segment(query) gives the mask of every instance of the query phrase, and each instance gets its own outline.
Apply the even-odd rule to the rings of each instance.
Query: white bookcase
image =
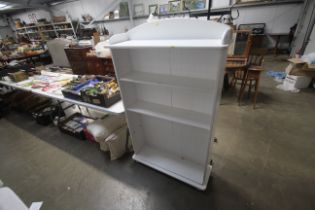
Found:
[[[202,190],[206,189],[211,170],[210,160],[211,156],[211,141],[213,133],[213,125],[221,93],[227,48],[231,33],[230,27],[223,24],[208,21],[192,19],[171,19],[142,24],[126,33],[113,36],[110,40],[110,46],[117,76],[126,112],[128,124],[133,141],[134,151],[133,159],[178,179]]]

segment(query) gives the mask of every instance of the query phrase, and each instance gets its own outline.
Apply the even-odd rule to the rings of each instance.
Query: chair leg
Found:
[[[240,90],[238,101],[239,103],[239,107],[241,103],[241,101],[243,98],[244,93],[246,88],[246,86],[248,82],[248,79],[247,72],[242,82],[242,84]]]
[[[238,101],[239,105],[240,105],[242,97],[243,97],[243,91],[245,90],[247,81],[245,80],[247,80],[247,76],[248,72],[247,69],[244,69],[243,77],[241,83],[241,85],[238,97]]]
[[[257,78],[255,82],[255,91],[253,101],[253,109],[257,108],[256,107],[256,102],[258,93],[258,89],[259,83],[260,78]]]
[[[231,80],[230,85],[230,86],[234,88],[235,87],[234,83],[235,85],[235,79],[236,81],[234,74]]]
[[[248,92],[248,96],[246,97],[250,98],[251,91],[252,85],[252,80],[250,80],[249,83]]]

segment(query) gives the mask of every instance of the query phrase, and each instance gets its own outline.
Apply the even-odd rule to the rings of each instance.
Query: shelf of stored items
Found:
[[[58,32],[64,31],[64,33],[67,33],[68,31],[73,33],[74,36],[76,36],[75,31],[73,27],[72,22],[59,22],[55,23],[39,24],[38,24],[31,26],[27,26],[22,28],[18,28],[16,29],[16,33],[19,35],[27,35],[31,34],[50,33],[54,32],[55,35],[58,36]],[[31,29],[33,28],[37,28],[37,31],[29,31],[28,33],[27,29]],[[67,26],[68,27],[60,28],[63,26]]]
[[[211,156],[211,140],[213,133],[213,125],[220,96],[220,89],[223,79],[225,58],[231,30],[228,26],[221,24],[207,21],[187,19],[173,19],[156,21],[141,25],[123,34],[113,36],[110,40],[110,47],[113,57],[117,79],[119,83],[127,117],[128,124],[132,138],[135,153],[133,159],[176,178],[202,190],[206,188],[211,170],[209,163]],[[186,31],[188,26],[190,30]]]
[[[38,26],[34,25],[33,26],[29,26],[18,28],[15,29],[17,30],[22,30],[32,28],[36,28]]]
[[[53,25],[64,25],[68,24],[71,25],[71,22],[54,22]]]
[[[29,31],[31,32],[25,32],[25,34],[29,34],[38,33],[38,31],[32,31],[34,32]]]
[[[55,30],[41,30],[38,32],[55,32]]]
[[[56,29],[56,31],[72,31],[74,29],[70,28],[65,28],[61,29]]]

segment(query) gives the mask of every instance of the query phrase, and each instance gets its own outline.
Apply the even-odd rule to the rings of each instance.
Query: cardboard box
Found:
[[[304,76],[311,77],[315,78],[315,64],[309,64],[303,61],[299,58],[290,58],[292,59],[288,59],[288,60],[290,63],[286,69],[286,73],[290,75],[299,76]]]
[[[283,83],[283,86],[291,90],[296,88],[299,89],[307,88],[310,84],[312,79],[311,77],[303,76],[301,76],[287,75]]]

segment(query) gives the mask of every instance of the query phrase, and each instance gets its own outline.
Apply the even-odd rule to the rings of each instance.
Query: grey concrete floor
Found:
[[[43,127],[38,125],[27,116],[19,113],[12,113],[0,121],[0,179],[15,191],[27,205],[34,201],[44,201],[43,210],[66,210],[133,209],[137,210],[146,209],[166,210],[170,209],[213,210],[275,209],[310,210],[315,210],[315,108],[315,91],[311,89],[305,90],[299,93],[287,93],[275,88],[276,83],[270,78],[264,76],[261,85],[257,109],[253,110],[250,101],[244,101],[244,106],[237,106],[235,91],[224,93],[216,126],[216,135],[219,140],[214,146],[214,166],[213,173],[206,191],[202,192],[154,170],[133,161],[130,154],[120,160],[111,162],[106,154],[100,152],[97,145],[77,140],[60,132],[53,126]],[[281,57],[269,57],[265,65],[267,69],[281,70],[286,66],[287,62],[282,62]]]

